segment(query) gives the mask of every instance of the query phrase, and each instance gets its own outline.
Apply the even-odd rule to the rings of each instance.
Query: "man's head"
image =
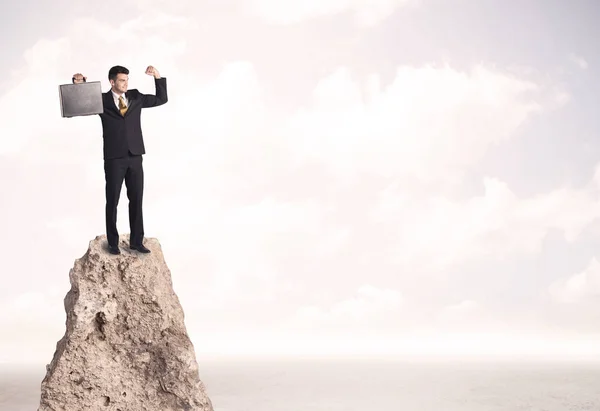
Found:
[[[111,85],[112,90],[116,93],[121,94],[126,92],[128,87],[128,78],[129,70],[122,66],[113,66],[109,71],[108,77]]]

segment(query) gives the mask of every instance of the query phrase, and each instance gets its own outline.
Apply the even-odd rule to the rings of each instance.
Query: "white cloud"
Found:
[[[592,186],[579,190],[563,188],[529,198],[518,198],[501,180],[487,177],[483,180],[484,194],[464,201],[452,200],[443,196],[427,196],[423,199],[412,197],[401,187],[393,186],[381,192],[379,204],[372,210],[371,218],[377,222],[385,222],[395,228],[398,242],[390,249],[391,256],[399,263],[416,264],[442,268],[474,259],[489,258],[506,258],[525,253],[536,253],[540,251],[544,238],[550,229],[561,229],[568,241],[574,241],[583,230],[600,216],[600,209],[597,198],[597,189]]]
[[[467,316],[480,308],[480,305],[476,301],[470,300],[464,300],[457,304],[452,305],[444,307],[441,311],[439,315],[440,318],[445,321],[451,321],[462,320],[466,316]]]
[[[307,0],[303,1],[287,0],[251,0],[245,5],[251,13],[260,17],[270,23],[281,24],[291,24],[314,18],[345,13],[352,13],[357,24],[362,27],[374,26],[391,15],[394,11],[404,6],[411,5],[419,2],[412,0]]]
[[[548,290],[549,294],[553,300],[559,303],[572,304],[583,303],[581,304],[592,303],[596,306],[600,306],[600,262],[594,257],[583,271],[566,278],[555,281],[549,286]]]
[[[476,330],[480,332],[485,331],[500,331],[501,321],[506,319],[501,316],[495,317],[490,315],[489,311],[480,303],[474,300],[468,299],[455,304],[449,305],[444,307],[436,313],[434,321],[436,331],[439,330],[458,332],[470,332]]]
[[[189,300],[190,308],[207,313],[239,307],[267,304],[283,299],[289,283],[285,270],[279,265],[288,258],[310,253],[309,247],[326,250],[339,241],[340,234],[333,231],[329,233],[321,229],[323,214],[315,202],[295,203],[277,202],[270,198],[246,206],[226,207],[221,203],[203,204],[201,213],[196,209],[198,203],[194,198],[175,197],[147,209],[146,216],[156,222],[156,231],[169,233],[160,239],[164,246],[176,248],[179,253],[178,262],[189,261],[196,271],[204,274],[187,280],[189,287],[181,290],[182,297]],[[198,215],[194,222],[200,229],[189,237],[189,215]],[[171,213],[175,206],[178,210],[172,219],[166,220],[160,217]]]
[[[319,82],[313,94],[313,106],[298,111],[289,122],[286,135],[295,157],[313,159],[322,162],[335,173],[349,178],[362,172],[387,177],[416,177],[424,180],[445,179],[479,160],[491,146],[511,138],[515,130],[525,122],[529,116],[542,110],[542,103],[528,95],[540,89],[536,84],[508,76],[482,66],[475,67],[470,73],[463,73],[448,67],[436,68],[429,66],[419,68],[403,66],[399,67],[391,84],[381,89],[379,75],[373,74],[363,87],[348,68],[341,68]]]
[[[585,71],[589,66],[587,61],[582,57],[573,53],[571,53],[568,58],[580,68]]]
[[[381,331],[385,328],[381,325],[398,324],[398,320],[403,316],[401,312],[403,297],[399,291],[386,288],[379,288],[369,284],[366,284],[358,288],[354,296],[336,302],[323,308],[316,305],[309,305],[300,307],[288,326],[293,327],[308,328],[309,333],[334,332],[341,330],[352,333],[366,329],[373,329]]]
[[[27,69],[14,72],[14,87],[0,97],[0,109],[3,113],[3,120],[0,126],[0,155],[18,153],[30,139],[44,134],[50,130],[59,131],[61,124],[58,96],[58,83],[54,86],[49,86],[56,77],[60,61],[65,58],[70,43],[68,39],[55,40],[57,41],[43,40],[38,42],[24,53]],[[30,118],[32,112],[36,113],[36,120],[32,122]]]
[[[65,322],[66,316],[64,309],[63,300],[66,293],[61,290],[59,286],[55,285],[48,287],[43,291],[35,291],[34,289],[12,296],[0,301],[0,327],[5,330],[11,330],[11,332],[6,333],[6,337],[10,337],[13,341],[19,341],[25,345],[30,338],[37,338],[48,330],[59,333]],[[2,344],[2,339],[0,339],[0,344]]]

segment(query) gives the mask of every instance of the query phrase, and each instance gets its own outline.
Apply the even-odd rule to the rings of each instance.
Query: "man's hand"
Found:
[[[149,75],[154,76],[155,79],[159,79],[160,77],[160,75],[157,69],[156,69],[152,66],[148,66],[145,72],[145,74]]]
[[[80,73],[77,73],[73,75],[72,80],[74,84],[87,82],[85,81],[88,79]]]

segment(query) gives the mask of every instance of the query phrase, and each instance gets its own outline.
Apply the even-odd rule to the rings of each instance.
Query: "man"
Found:
[[[147,67],[145,73],[155,78],[156,95],[142,94],[136,89],[128,90],[128,69],[121,66],[114,66],[109,71],[108,76],[112,89],[103,94],[103,112],[100,116],[103,129],[103,145],[105,180],[106,210],[106,230],[109,252],[113,254],[121,254],[118,246],[119,238],[117,227],[117,207],[124,179],[129,200],[130,248],[146,254],[151,251],[143,245],[144,234],[142,206],[144,176],[142,163],[145,150],[140,121],[141,109],[163,105],[168,101],[167,95],[166,78],[160,76],[158,70],[151,66]],[[73,83],[83,83],[87,78],[80,73],[73,75]]]

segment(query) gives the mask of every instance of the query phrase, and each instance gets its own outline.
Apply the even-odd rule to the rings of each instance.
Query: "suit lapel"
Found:
[[[108,92],[104,93],[105,105],[119,115],[120,115],[120,113],[115,104],[113,98],[112,91],[109,90]]]
[[[125,94],[128,104],[128,108],[124,116],[125,117],[127,117],[130,113],[132,111],[132,107],[136,104],[136,101],[134,97],[130,91],[127,91]]]

